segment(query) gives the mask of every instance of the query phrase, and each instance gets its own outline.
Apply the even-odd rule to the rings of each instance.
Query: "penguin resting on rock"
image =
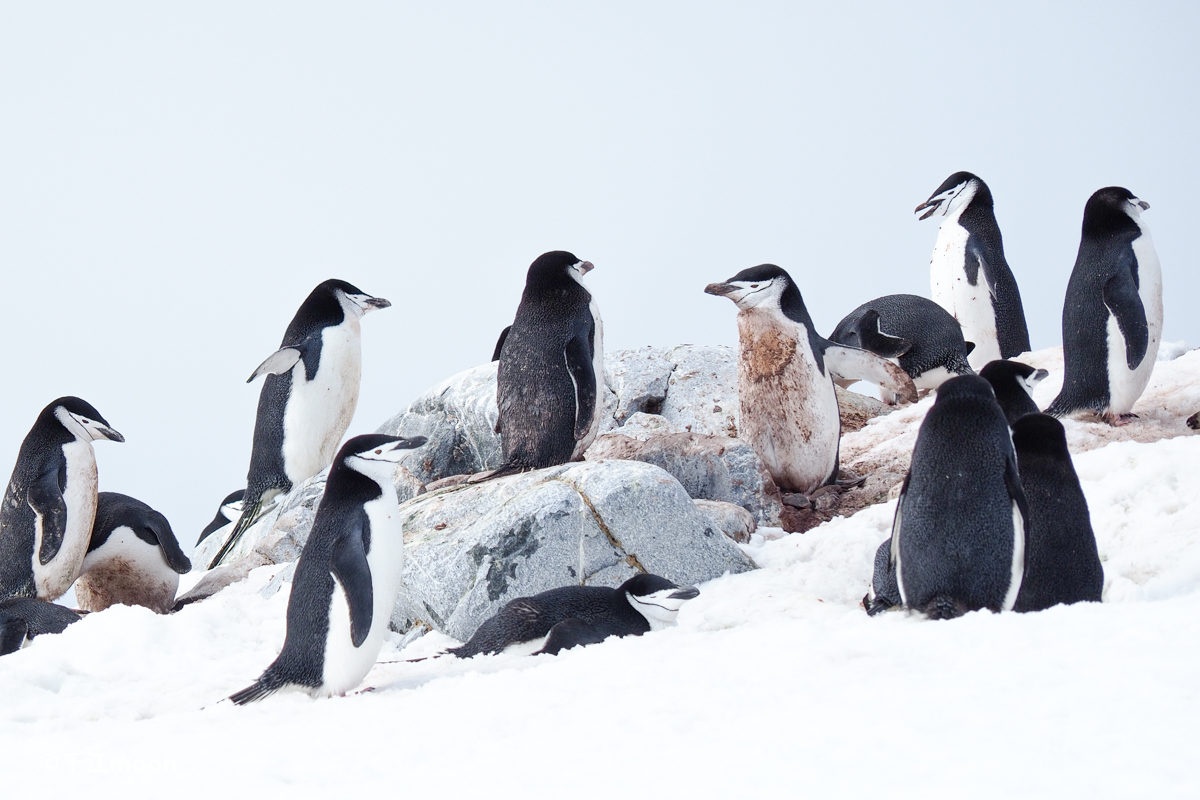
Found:
[[[398,462],[412,449],[425,444],[424,437],[402,438],[373,434],[351,438],[340,450],[332,465],[310,534],[297,562],[287,612],[287,633],[281,653],[255,683],[229,698],[238,706],[261,699],[285,687],[296,687],[318,697],[344,694],[358,685],[369,672],[379,653],[400,588],[403,565],[403,531],[393,479]]]
[[[751,444],[782,491],[806,494],[837,479],[840,436],[840,417],[833,377],[871,381],[911,403],[918,398],[912,379],[897,365],[866,350],[832,343],[817,334],[799,290],[789,274],[776,265],[765,264],[742,271],[725,282],[707,285],[706,293],[727,297],[737,305],[739,338],[738,381],[740,410],[739,437]]]
[[[965,339],[976,344],[968,363],[977,370],[990,361],[1015,356],[1030,350],[1028,330],[1017,284],[1005,258],[1001,233],[995,217],[992,193],[983,180],[969,172],[957,172],[948,177],[926,201],[917,206],[914,213],[924,212],[920,220],[936,215],[944,216],[930,263],[932,299],[960,322]]]
[[[635,636],[674,624],[681,605],[700,594],[696,587],[680,587],[659,575],[641,574],[630,579],[617,588],[578,586],[568,586],[513,600],[481,625],[466,643],[447,652],[461,658],[498,653],[513,648],[554,655],[575,646],[599,643],[611,636]]]
[[[1046,411],[1056,417],[1087,411],[1114,425],[1125,425],[1133,416],[1131,410],[1151,378],[1161,338],[1163,315],[1161,270],[1154,245],[1140,214],[1150,206],[1122,187],[1108,187],[1095,192],[1085,205],[1080,246],[1067,289],[1063,311],[1064,382],[1062,390]]]
[[[354,413],[358,400],[361,372],[361,318],[370,311],[390,307],[389,301],[369,295],[343,280],[326,280],[310,293],[288,326],[279,349],[258,366],[247,382],[265,374],[266,378],[259,398],[251,460],[241,514],[231,534],[209,565],[209,570],[218,566],[248,528],[260,517],[266,504],[329,466]]]
[[[98,476],[92,441],[101,440],[124,442],[124,437],[112,428],[93,406],[76,397],[60,397],[43,409],[22,444],[0,511],[0,598],[19,596],[54,600],[66,593],[78,575],[87,551],[96,511]]]
[[[183,553],[166,518],[143,502],[116,492],[101,492],[98,496],[98,504],[89,546],[75,589],[80,608],[89,611],[99,611],[116,604],[143,606],[161,614],[169,613],[173,605],[180,575],[191,571],[191,562]]]

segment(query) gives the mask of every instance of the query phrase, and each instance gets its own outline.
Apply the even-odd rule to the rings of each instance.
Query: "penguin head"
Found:
[[[933,215],[949,216],[963,208],[974,198],[981,188],[986,192],[986,186],[981,179],[969,172],[961,171],[953,174],[946,179],[925,202],[916,207],[914,213],[925,211],[918,219],[923,220]]]
[[[595,267],[591,262],[582,260],[568,251],[550,251],[539,256],[531,265],[527,274],[527,287],[539,287],[552,285],[567,280],[571,280],[582,285],[582,278]]]
[[[79,441],[88,442],[99,440],[107,440],[124,443],[124,437],[109,426],[107,422],[92,405],[77,397],[68,396],[57,399],[43,410],[43,415],[49,413]]]
[[[674,623],[680,609],[685,602],[698,596],[699,592],[695,586],[681,587],[660,576],[648,574],[641,574],[627,581],[618,588],[618,592],[626,598],[630,605],[646,618],[653,628]]]
[[[390,307],[391,303],[385,299],[372,296],[345,281],[334,279],[322,282],[313,293],[322,292],[332,295],[337,301],[347,316],[360,317],[373,310]]]
[[[779,307],[785,293],[790,288],[798,293],[790,276],[784,269],[772,264],[763,264],[740,272],[724,282],[709,284],[704,291],[709,294],[727,297],[735,303],[740,310],[762,307]]]
[[[985,379],[977,375],[963,375],[951,378],[943,383],[938,388],[934,406],[964,398],[983,399],[995,403],[995,393],[990,383]]]
[[[241,515],[245,490],[241,489],[229,494],[221,503],[212,521],[204,528],[197,541],[198,543],[214,532],[237,520]]]
[[[426,443],[426,437],[412,437],[406,438],[375,434],[368,434],[352,438],[342,446],[335,463],[344,464],[351,469],[380,482],[391,481],[399,461],[406,455],[405,451],[419,447]]]
[[[1070,459],[1065,433],[1065,429],[1061,422],[1052,416],[1042,413],[1030,413],[1019,418],[1012,426],[1012,434],[1014,447],[1019,455],[1034,454]]]
[[[1049,375],[1048,371],[1044,369],[1038,369],[1018,361],[1000,359],[990,362],[982,368],[979,374],[991,384],[998,397],[1005,386],[1016,386],[1028,393],[1031,397],[1036,386]]]
[[[1085,207],[1083,225],[1084,234],[1102,236],[1117,228],[1128,226],[1129,220],[1140,221],[1141,212],[1150,208],[1148,203],[1133,195],[1129,190],[1122,187],[1106,187],[1095,192],[1089,199]]]

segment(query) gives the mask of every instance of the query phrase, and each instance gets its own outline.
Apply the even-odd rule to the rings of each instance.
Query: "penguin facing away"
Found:
[[[209,570],[218,566],[243,533],[278,495],[290,491],[294,485],[320,472],[330,464],[357,406],[361,373],[361,318],[372,310],[390,307],[389,301],[369,295],[343,280],[328,280],[318,285],[301,305],[285,332],[280,349],[266,359],[252,374],[247,382],[266,374],[258,405],[252,452],[241,516],[228,538],[209,565]]]
[[[143,606],[161,614],[168,613],[173,605],[180,575],[191,571],[191,562],[183,553],[166,518],[143,502],[116,492],[100,492],[89,548],[74,589],[81,609],[98,612],[114,604]]]
[[[1107,187],[1094,193],[1085,206],[1079,251],[1067,288],[1063,312],[1064,383],[1061,392],[1046,411],[1056,417],[1089,410],[1114,425],[1124,424],[1132,417],[1131,410],[1150,379],[1161,338],[1163,314],[1161,270],[1153,242],[1140,214],[1150,206],[1122,187]]]
[[[968,172],[957,172],[948,177],[929,198],[915,209],[922,220],[934,215],[944,216],[930,263],[932,298],[961,323],[964,338],[976,344],[968,362],[975,371],[992,360],[1011,357],[1030,350],[1029,336],[1019,289],[1005,258],[1001,233],[995,217],[992,193],[983,180]]]
[[[0,511],[0,598],[18,596],[54,600],[66,593],[79,574],[90,540],[97,502],[97,468],[92,443],[97,440],[124,441],[124,437],[111,428],[95,408],[78,397],[60,397],[43,409],[23,442]]]
[[[513,324],[500,336],[495,355],[499,360],[497,375],[498,432],[501,438],[503,465],[495,471],[481,474],[474,482],[533,469],[539,469],[581,459],[599,431],[601,398],[605,388],[603,367],[603,325],[595,300],[581,280],[594,266],[566,251],[552,251],[539,256],[528,269],[526,285]]]
[[[1018,361],[1006,360],[996,360],[985,365],[979,374],[991,385],[997,400],[1010,426],[1018,419],[1027,414],[1036,413],[1040,410],[1031,395],[1036,385],[1050,374],[1044,369],[1038,369]]]
[[[343,694],[359,684],[375,663],[400,589],[403,564],[403,531],[393,479],[397,464],[408,450],[425,444],[424,437],[403,438],[372,434],[351,438],[336,456],[308,539],[297,562],[287,613],[287,635],[280,655],[253,684],[229,698],[239,705],[260,699],[291,685],[318,697]]]
[[[510,648],[554,655],[575,646],[600,643],[610,636],[635,636],[673,624],[682,605],[700,594],[696,587],[681,587],[658,575],[642,574],[630,579],[617,588],[578,586],[562,587],[511,601],[481,625],[466,643],[447,652],[460,658],[499,653]]]
[[[894,361],[911,377],[918,392],[934,390],[952,376],[974,373],[968,362],[968,357],[975,345],[964,340],[961,325],[943,308],[927,298],[906,294],[883,296],[861,305],[841,320],[830,337],[830,341],[844,345],[862,348]],[[848,388],[849,381],[839,380],[843,388]]]
[[[240,489],[226,496],[219,507],[213,519],[203,530],[197,540],[197,545],[204,541],[208,536],[233,523],[241,516],[242,507],[245,490]]]
[[[961,375],[944,383],[920,428],[909,472],[904,482],[893,523],[891,561],[904,605],[933,619],[949,619],[977,609],[1011,610],[1016,602],[1024,570],[1025,530],[1030,516],[1007,423],[985,378]]]
[[[80,614],[63,606],[34,598],[24,597],[12,597],[0,601],[0,656],[12,653],[22,648],[29,640],[39,635],[60,633],[69,625],[82,619]]]
[[[834,373],[843,378],[870,381],[912,403],[918,397],[911,378],[895,364],[866,350],[831,343],[816,332],[799,290],[787,272],[777,266],[765,264],[742,271],[725,282],[707,285],[706,293],[727,297],[737,305],[739,338],[738,383],[740,409],[739,436],[751,444],[781,490],[806,494],[837,479],[840,417],[833,379]]]
[[[1050,416],[1037,413],[1023,416],[1013,425],[1012,434],[1021,477],[1031,516],[1026,542],[1024,578],[1014,607],[1016,611],[1038,611],[1055,605],[1086,601],[1101,602],[1104,574],[1090,520],[1089,510],[1070,456],[1062,423]]]

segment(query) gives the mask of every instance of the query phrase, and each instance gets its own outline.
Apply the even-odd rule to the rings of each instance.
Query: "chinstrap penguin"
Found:
[[[1029,335],[1017,283],[1005,259],[1001,233],[995,217],[991,191],[981,179],[969,172],[957,172],[945,180],[929,198],[915,209],[922,220],[934,215],[944,215],[930,264],[932,299],[960,322],[963,336],[976,345],[969,358],[970,365],[977,370],[990,361],[1011,357],[1030,350]]]
[[[870,381],[912,403],[917,397],[911,378],[895,364],[866,350],[831,343],[816,332],[799,290],[787,272],[777,266],[765,264],[742,271],[725,282],[707,285],[706,293],[727,297],[737,305],[739,338],[738,383],[740,409],[739,436],[753,446],[781,490],[806,494],[837,479],[840,435],[840,414],[832,377]]]
[[[218,566],[243,533],[278,495],[290,491],[295,485],[328,467],[354,414],[359,394],[361,371],[361,318],[370,311],[390,307],[389,301],[369,295],[343,280],[326,280],[310,293],[288,326],[279,349],[258,366],[247,382],[266,374],[258,405],[251,459],[241,516],[226,541],[208,567]]]
[[[1151,377],[1161,337],[1163,315],[1161,270],[1152,239],[1140,216],[1149,205],[1121,187],[1108,187],[1095,192],[1085,205],[1080,246],[1067,289],[1062,316],[1064,370],[1063,389],[1047,410],[1056,417],[1089,410],[1114,425],[1124,424]]]
[[[233,523],[241,516],[243,501],[245,490],[239,489],[225,497],[218,509],[213,519],[203,530],[196,541],[197,546],[204,541],[208,536]]]
[[[1013,426],[1012,434],[1022,483],[1028,501],[1030,520],[1026,539],[1024,576],[1014,609],[1018,611],[1037,611],[1059,604],[1101,600],[1104,576],[1085,498],[1069,452],[1062,423],[1050,416],[1038,413],[1021,417]]]
[[[1017,597],[1024,568],[1025,528],[1030,517],[1019,474],[1008,425],[987,381],[979,376],[959,376],[941,385],[935,402],[922,423],[895,514],[892,536],[891,561],[904,605],[933,619],[948,619],[976,609],[1012,610]]]
[[[511,601],[481,625],[466,643],[447,652],[460,658],[499,653],[511,648],[530,651],[535,654],[555,654],[575,646],[598,643],[611,636],[638,635],[673,624],[682,605],[700,593],[695,587],[680,587],[659,575],[642,574],[630,579],[617,588],[578,586],[567,586]]]
[[[308,539],[297,562],[287,612],[287,634],[280,655],[253,685],[230,696],[237,705],[255,701],[289,685],[318,696],[340,695],[356,687],[368,673],[377,658],[400,587],[403,564],[403,529],[393,479],[398,463],[408,450],[425,444],[423,436],[406,439],[372,433],[350,439],[337,453]]]
[[[906,294],[883,296],[861,305],[840,321],[829,339],[836,343],[865,349],[897,363],[912,379],[919,394],[935,389],[950,377],[974,373],[967,360],[975,345],[964,340],[961,325],[943,308],[927,298]],[[847,389],[850,381],[838,380]]]
[[[987,363],[979,373],[991,386],[1010,426],[1022,416],[1041,411],[1031,395],[1037,384],[1048,376],[1048,370],[1038,369],[1018,361],[1006,360],[998,360]]]
[[[75,586],[79,607],[87,611],[99,611],[116,604],[144,606],[158,613],[168,613],[173,605],[180,575],[191,571],[191,562],[183,553],[167,520],[163,515],[137,499],[114,492],[100,492],[88,551]]]
[[[63,606],[34,598],[24,597],[13,597],[0,601],[0,656],[9,654],[22,648],[30,640],[40,634],[59,634],[69,625],[81,619],[80,614]]]
[[[495,355],[499,361],[497,375],[498,432],[501,439],[503,464],[497,470],[479,475],[473,482],[580,460],[598,432],[605,385],[603,367],[603,326],[596,302],[581,280],[594,266],[565,251],[552,251],[539,256],[528,269],[526,285],[513,324],[500,336]]]
[[[89,544],[96,509],[98,477],[92,442],[98,440],[125,441],[90,404],[76,397],[61,397],[43,409],[22,444],[0,511],[0,598],[16,596],[55,600],[66,592],[79,574]]]

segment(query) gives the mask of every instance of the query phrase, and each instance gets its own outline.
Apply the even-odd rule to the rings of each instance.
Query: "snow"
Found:
[[[261,567],[245,582],[169,617],[125,606],[108,609],[0,661],[0,748],[8,765],[5,796],[21,796],[52,785],[55,796],[92,789],[107,795],[162,790],[181,797],[236,795],[310,797],[383,791],[402,797],[683,795],[697,797],[1193,797],[1200,770],[1192,745],[1200,701],[1194,674],[1200,646],[1200,444],[1182,421],[1200,407],[1200,352],[1159,362],[1133,424],[1119,429],[1081,420],[1066,422],[1106,573],[1104,601],[1022,615],[977,612],[951,622],[930,622],[896,611],[868,619],[858,604],[867,588],[875,549],[889,534],[895,500],[797,535],[763,528],[746,549],[762,569],[702,584],[700,597],[684,605],[676,628],[549,656],[501,656],[404,661],[434,654],[452,641],[432,633],[399,650],[400,635],[391,635],[367,682],[375,690],[322,701],[289,692],[241,709],[220,700],[249,684],[276,655],[283,641],[287,593],[259,594],[279,567]],[[929,400],[879,419],[844,439],[843,453],[905,460]],[[1045,406],[1061,382],[1061,355],[1051,350],[1028,355],[1030,362],[1053,370],[1036,397]]]

